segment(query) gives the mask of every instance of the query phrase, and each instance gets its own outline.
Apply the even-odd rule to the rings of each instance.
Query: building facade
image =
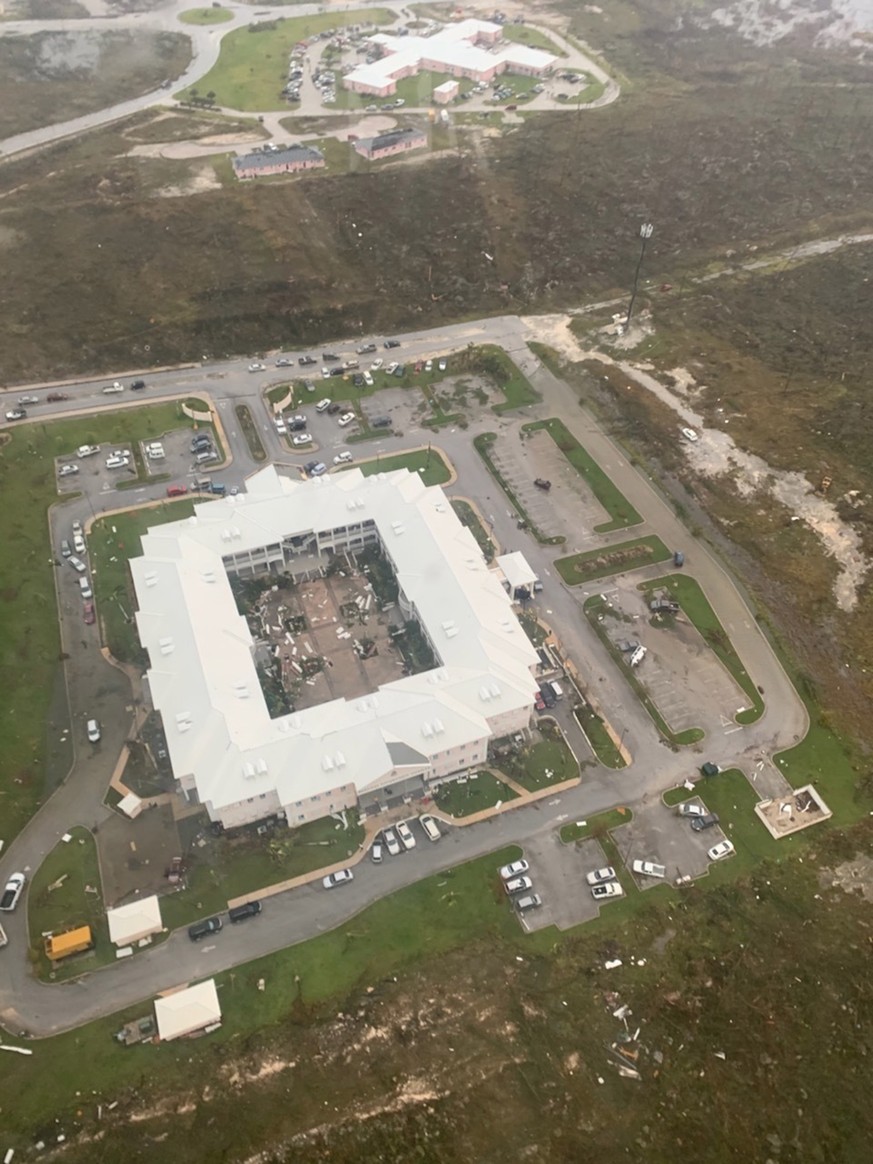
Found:
[[[236,177],[242,180],[287,173],[291,173],[324,168],[325,160],[323,156],[317,149],[301,146],[292,146],[282,149],[248,154],[233,159],[233,167]]]
[[[353,143],[355,151],[369,160],[376,160],[406,153],[415,149],[425,148],[427,144],[427,135],[422,131],[410,128],[403,128],[390,131],[374,137],[358,139]]]

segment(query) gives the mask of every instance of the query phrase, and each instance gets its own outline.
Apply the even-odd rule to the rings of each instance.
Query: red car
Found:
[[[535,696],[535,709],[539,712],[546,710],[546,705],[540,692],[538,691]]]
[[[52,403],[65,401],[70,399],[68,395],[63,393],[49,393],[46,398],[47,402]]]
[[[84,603],[83,614],[85,625],[91,625],[95,623],[95,610],[93,601],[88,601]]]
[[[184,495],[187,493],[187,486],[178,484],[168,487],[166,492],[168,497],[176,497]]]

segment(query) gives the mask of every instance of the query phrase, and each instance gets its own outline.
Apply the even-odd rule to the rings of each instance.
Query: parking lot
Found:
[[[533,932],[554,924],[558,929],[564,930],[596,918],[603,903],[594,900],[585,879],[589,871],[606,866],[608,862],[598,842],[592,839],[574,844],[564,844],[557,830],[536,838],[525,846],[524,855],[530,866],[529,876],[533,882],[533,891],[543,899],[540,907],[520,915],[520,921],[524,929]]]
[[[613,643],[620,648],[635,641],[647,648],[647,654],[635,671],[636,678],[643,684],[669,727],[676,733],[694,727],[718,730],[730,725],[737,710],[745,706],[748,700],[693,625],[680,613],[665,619],[653,619],[648,603],[651,597],[636,588],[637,577],[617,578],[615,587],[603,592],[619,617],[604,618],[602,625]]]
[[[675,884],[680,878],[695,878],[706,872],[709,864],[706,852],[725,837],[718,825],[699,832],[693,831],[689,818],[680,816],[675,808],[667,808],[658,797],[651,797],[636,807],[631,821],[612,831],[612,836],[618,848],[622,861],[630,872],[632,862],[638,859],[651,861],[666,866],[665,881]],[[632,874],[640,889],[645,890],[661,883],[660,879]],[[688,800],[696,799],[690,793]]]

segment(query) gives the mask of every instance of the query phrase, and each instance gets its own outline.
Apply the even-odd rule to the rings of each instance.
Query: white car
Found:
[[[440,359],[438,365],[438,369],[443,372],[447,370],[447,359]]]
[[[31,405],[39,403],[39,398],[31,395],[32,396],[23,396],[18,398],[18,405]]]
[[[266,366],[262,363],[258,362],[252,362],[248,367],[248,373],[254,373],[264,371],[266,370]]]
[[[352,453],[347,450],[337,455],[333,458],[333,464],[338,465],[348,463],[353,460]]]
[[[72,522],[72,531],[73,537],[79,536],[83,536],[83,528],[81,523],[78,519]]]
[[[99,742],[101,735],[100,725],[96,719],[89,719],[87,723],[87,732],[88,740],[93,743]]]
[[[693,443],[698,441],[699,437],[695,430],[687,427],[683,427],[680,432],[684,438]]]
[[[390,856],[398,856],[401,851],[401,847],[393,830],[387,829],[383,831],[384,842]]]
[[[5,418],[10,421],[25,419],[27,415],[26,411],[22,408],[15,408],[17,409],[8,410],[5,414]]]
[[[433,359],[428,359],[425,364],[425,372],[431,372],[433,369]]]
[[[78,447],[77,451],[77,456],[83,458],[95,455],[99,452],[99,447],[92,445],[86,445]]]
[[[383,365],[383,359],[380,357],[373,361],[370,368],[371,372],[379,370]]]
[[[703,805],[691,802],[683,802],[676,807],[679,815],[685,817],[701,817],[706,815],[707,810]]]
[[[114,394],[123,392],[123,386],[118,382],[114,382],[112,385],[104,387],[101,391],[105,394]]]
[[[369,387],[374,387],[374,381],[373,377],[369,371],[365,371],[363,374],[363,378],[366,386]]]
[[[666,876],[666,870],[665,866],[646,860],[634,860],[632,864],[633,872],[643,876],[662,879]]]
[[[502,880],[507,881],[524,874],[528,873],[530,866],[526,860],[522,859],[504,866],[499,869],[499,874]]]
[[[112,469],[123,468],[129,466],[129,458],[125,456],[111,455],[106,461],[106,469]]]
[[[371,852],[371,859],[373,863],[381,863],[383,860],[383,846],[381,842],[377,841],[372,845]]]
[[[278,418],[275,422],[277,433],[280,435],[286,435],[287,431],[286,425],[282,419]]]
[[[398,362],[394,361],[394,362],[389,363],[385,371],[387,375],[392,375],[399,366]]]
[[[510,895],[532,889],[533,885],[532,879],[528,876],[519,876],[503,883],[506,894]]]
[[[75,534],[73,539],[75,552],[77,555],[86,553],[86,544],[84,538],[81,534]]]
[[[14,910],[22,894],[26,879],[24,873],[14,873],[7,882],[0,901],[0,910],[8,912]]]
[[[356,419],[354,412],[347,412],[338,417],[338,425],[341,427],[345,427],[351,423]]]
[[[621,885],[616,881],[611,881],[606,883],[594,886],[591,889],[592,897],[596,900],[622,896],[624,891]]]
[[[324,398],[316,404],[316,410],[318,413],[322,413],[328,409],[331,404],[331,398]]]
[[[727,857],[731,855],[735,852],[735,848],[732,842],[726,839],[720,842],[710,849],[707,854],[710,861],[716,861]]]
[[[608,882],[615,881],[616,877],[615,869],[612,867],[604,867],[588,873],[586,879],[588,885],[592,886]]]
[[[326,365],[322,367],[321,372],[322,378],[326,379],[330,379],[331,373],[329,366]]]
[[[312,443],[312,436],[308,433],[297,433],[292,436],[292,445],[296,447],[308,445],[308,444]]]
[[[63,477],[76,474],[79,472],[79,468],[76,464],[62,464],[58,470],[58,476]]]
[[[352,870],[348,869],[343,869],[324,877],[322,882],[324,889],[329,889],[352,881],[354,877]]]
[[[415,847],[416,841],[408,825],[404,821],[397,824],[397,831],[404,848],[408,851]]]

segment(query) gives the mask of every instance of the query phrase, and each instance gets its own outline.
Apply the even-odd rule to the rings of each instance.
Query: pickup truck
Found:
[[[25,881],[25,875],[22,873],[15,873],[10,877],[0,898],[0,910],[8,912],[14,910],[24,889]]]
[[[666,874],[666,870],[665,866],[649,861],[637,859],[633,861],[632,866],[633,872],[647,877],[663,879]]]

